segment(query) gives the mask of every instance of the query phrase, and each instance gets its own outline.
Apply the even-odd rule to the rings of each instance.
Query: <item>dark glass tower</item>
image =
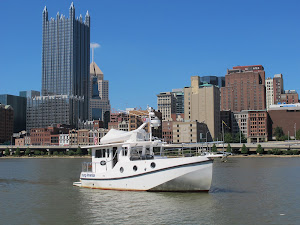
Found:
[[[27,130],[34,128],[49,126],[56,123],[65,124],[77,127],[80,121],[84,121],[88,119],[89,97],[90,41],[90,17],[87,11],[84,22],[81,15],[75,20],[75,8],[72,2],[69,11],[69,18],[57,13],[56,18],[48,19],[48,12],[46,6],[43,11],[42,37],[42,96],[36,96],[32,98],[27,98]]]
[[[43,11],[43,30],[42,53],[42,96],[55,95],[64,95],[82,97],[84,101],[83,109],[80,109],[80,119],[85,120],[88,116],[89,78],[90,54],[90,17],[87,11],[84,22],[83,22],[81,14],[79,18],[75,19],[75,8],[72,2],[69,11],[69,18],[65,18],[65,16],[57,14],[56,19],[52,18],[48,21],[48,12],[46,6]]]

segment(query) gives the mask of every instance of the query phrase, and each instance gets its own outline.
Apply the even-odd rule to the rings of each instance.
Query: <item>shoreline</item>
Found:
[[[43,158],[48,159],[67,159],[65,158],[71,159],[75,159],[82,158],[91,159],[92,157],[88,155],[83,155],[85,156],[4,156],[0,157],[0,161],[2,159],[35,159],[33,158],[39,159]],[[300,157],[300,155],[272,155],[270,154],[258,155],[252,154],[254,155],[230,155],[226,157],[231,158],[289,158]]]

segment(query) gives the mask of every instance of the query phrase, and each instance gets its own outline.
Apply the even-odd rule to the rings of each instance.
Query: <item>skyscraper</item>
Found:
[[[65,123],[77,127],[79,121],[83,121],[88,119],[89,91],[89,75],[90,53],[90,17],[87,11],[84,22],[81,15],[75,20],[75,8],[72,2],[69,11],[69,19],[57,12],[56,19],[52,18],[49,20],[46,6],[43,11],[42,36],[42,95],[28,100],[27,111],[27,130],[44,126],[48,126],[54,123]]]
[[[191,87],[184,87],[184,121],[197,121],[206,124],[209,132],[204,136],[208,135],[206,139],[211,140],[218,137],[220,130],[220,92],[218,87],[212,84],[208,84],[200,85],[200,76],[191,76]]]
[[[233,69],[227,70],[227,74],[225,76],[225,87],[221,87],[221,110],[230,110],[234,112],[239,112],[242,110],[264,110],[266,107],[265,82],[265,73],[263,65],[254,65],[252,66],[241,66],[233,67]]]
[[[90,92],[91,90],[90,97],[90,103],[89,120],[99,120],[104,121],[105,119],[105,113],[110,111],[111,108],[109,98],[109,84],[108,80],[104,80],[104,76],[102,72],[95,62],[90,63]]]

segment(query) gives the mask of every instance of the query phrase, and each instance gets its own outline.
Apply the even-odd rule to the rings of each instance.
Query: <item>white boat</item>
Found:
[[[86,147],[92,149],[92,162],[87,163],[83,163],[83,166],[79,182],[74,182],[73,185],[81,187],[114,190],[141,191],[175,191],[186,192],[209,191],[211,185],[212,177],[213,159],[204,155],[196,155],[197,152],[186,154],[189,157],[184,157],[185,153],[183,149],[177,149],[175,158],[172,150],[173,157],[167,156],[164,147],[164,143],[160,140],[153,140],[150,133],[150,139],[144,128],[147,124],[147,120],[143,125],[136,130],[128,132],[114,130],[110,130],[105,137],[101,139],[100,145]],[[154,114],[150,109],[149,118],[152,127],[160,125],[158,118],[154,116]]]

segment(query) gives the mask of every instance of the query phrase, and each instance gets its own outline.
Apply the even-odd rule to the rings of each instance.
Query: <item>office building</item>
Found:
[[[109,81],[105,80],[102,72],[95,62],[90,63],[90,93],[89,116],[89,120],[99,120],[104,121],[105,114],[106,112],[110,112],[111,108],[109,98]]]
[[[214,85],[220,88],[225,86],[225,77],[209,76],[201,76],[200,79],[201,84],[205,84],[205,83]]]
[[[170,121],[172,120],[171,115],[174,114],[180,114],[184,113],[184,93],[183,89],[173,89],[172,92],[161,92],[161,93],[157,95],[157,101],[158,111],[162,113],[162,121]]]
[[[9,105],[0,104],[0,143],[9,142],[11,141],[11,138],[13,134],[14,120],[14,112],[13,108]]]
[[[225,87],[221,87],[221,110],[230,110],[234,112],[239,112],[243,110],[263,110],[266,108],[265,81],[265,72],[263,66],[259,65],[253,66],[241,66],[233,67],[233,69],[227,70],[227,74],[225,76]]]
[[[184,89],[182,88],[178,89],[172,89],[172,92],[174,96],[175,102],[175,112],[173,113],[179,114],[183,114],[184,112]]]
[[[40,96],[40,92],[38,91],[31,90],[27,91],[21,91],[19,92],[19,96],[27,98],[32,98],[38,96]]]
[[[26,129],[26,99],[25,97],[15,96],[13,95],[3,94],[1,95],[0,96],[0,104],[8,105],[12,106],[12,107],[14,111],[14,127],[13,132],[16,133]]]
[[[287,104],[291,104],[298,103],[299,101],[298,93],[294,90],[285,90],[284,93],[281,94],[280,102],[277,102],[277,104],[280,103]]]
[[[281,95],[284,91],[283,76],[282,74],[275,74],[273,80],[273,90],[274,100],[274,104],[276,104],[282,102],[281,99]]]
[[[268,112],[270,119],[270,135],[272,135],[272,139],[274,140],[276,139],[273,133],[275,128],[277,127],[281,127],[285,135],[288,135],[291,139],[295,137],[295,135],[296,131],[300,129],[300,103],[296,103],[294,104],[282,104],[274,105],[270,106]]]
[[[72,2],[69,11],[69,18],[57,13],[56,18],[48,19],[48,12],[46,6],[43,11],[42,36],[42,96],[37,96],[29,101],[27,112],[30,114],[28,120],[30,129],[32,124],[36,123],[43,127],[51,125],[53,122],[72,125],[77,127],[79,121],[83,121],[88,119],[89,91],[89,75],[90,53],[90,17],[87,11],[84,22],[81,15],[75,20],[75,8]],[[37,117],[31,115],[37,113]],[[31,120],[41,120],[36,122]]]
[[[266,92],[266,108],[269,109],[270,105],[273,105],[274,103],[274,91],[273,78],[268,78],[265,80]]]
[[[209,132],[208,140],[212,140],[215,138],[217,138],[220,132],[220,92],[218,87],[214,85],[208,84],[200,85],[200,80],[199,76],[191,76],[191,87],[184,87],[184,94],[185,98],[184,103],[184,121],[198,121],[199,123],[203,123],[207,124]],[[174,138],[174,132],[173,135]]]
[[[206,124],[205,123],[201,123],[197,121],[174,121],[172,122],[173,128],[173,142],[174,144],[179,143],[194,143],[207,141],[211,140],[210,133]]]
[[[175,113],[175,109],[176,105],[175,106],[175,101],[173,93],[169,92],[161,92],[161,93],[157,95],[157,99],[158,111],[162,113],[162,121],[170,121],[171,119],[171,114],[174,113]]]

